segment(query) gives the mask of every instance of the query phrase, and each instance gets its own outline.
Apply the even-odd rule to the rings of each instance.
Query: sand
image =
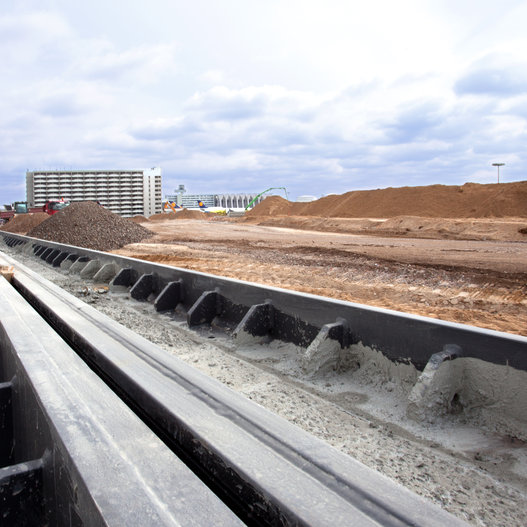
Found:
[[[445,218],[461,218],[518,217],[527,218],[527,181],[498,184],[480,184],[470,183],[460,186],[435,185],[420,187],[391,188],[350,192],[340,195],[331,195],[309,203],[291,203],[278,196],[268,197],[247,213],[247,217],[267,215],[286,215],[337,218],[389,218],[397,216],[411,216]]]

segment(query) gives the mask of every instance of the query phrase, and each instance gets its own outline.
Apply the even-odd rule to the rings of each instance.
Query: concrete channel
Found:
[[[460,521],[256,405],[190,368],[6,256],[7,263],[16,267],[12,285],[43,316],[90,367],[97,382],[105,381],[105,389],[112,389],[107,406],[109,411],[125,402],[148,432],[163,443],[166,455],[189,468],[204,496],[195,491],[196,503],[181,497],[190,516],[201,500],[220,508],[189,521],[177,519],[181,506],[167,516],[173,524],[210,525],[210,514],[224,519],[213,524],[292,525],[463,525]],[[159,311],[179,308],[190,327],[215,322],[235,339],[276,338],[304,345],[312,361],[337,360],[340,350],[356,340],[375,342],[374,326],[395,336],[385,355],[392,360],[409,359],[429,373],[439,363],[462,356],[492,356],[492,362],[514,361],[515,367],[524,369],[527,339],[375,309],[235,281],[20,236],[4,235],[6,244],[39,258],[66,272],[84,274],[85,278],[108,283],[112,289],[128,289],[133,299],[153,302]],[[101,462],[88,447],[88,462],[81,448],[73,446],[73,453],[45,406],[19,394],[32,392],[34,400],[40,401],[38,375],[18,366],[16,335],[29,347],[43,340],[2,315],[2,373],[7,384],[4,401],[17,401],[16,405],[4,403],[4,414],[21,423],[2,449],[9,453],[13,444],[25,444],[34,433],[35,404],[39,409],[40,428],[54,430],[51,441],[35,441],[34,450],[22,448],[19,456],[4,455],[5,470],[15,470],[19,463],[29,463],[28,476],[22,475],[23,488],[32,488],[30,500],[7,500],[6,510],[26,511],[29,526],[35,513],[65,519],[65,509],[75,514],[79,525],[156,525],[164,522],[107,521],[115,512],[101,511],[96,521],[91,509],[78,506],[79,488],[84,491],[82,503],[94,503],[109,491],[105,479],[91,475],[95,490],[83,482],[89,475],[69,474],[64,465],[98,467]],[[79,404],[68,415],[77,423],[100,413],[108,424],[114,420],[99,407],[92,411],[90,399],[79,391]],[[52,375],[70,375],[64,365],[70,362],[53,357],[53,345],[45,356],[31,351],[38,361],[55,366]],[[3,284],[0,294],[13,295],[32,315],[18,314],[15,320],[40,318],[13,288]],[[170,479],[154,500],[166,512],[170,500],[162,493],[172,489],[177,503],[179,485]],[[55,494],[57,476],[67,484],[61,502]],[[6,472],[1,491],[7,496],[15,482]],[[146,478],[139,477],[147,496],[156,496]],[[142,462],[131,455],[125,454],[130,467]],[[112,504],[127,503],[115,490]],[[405,344],[421,337],[422,341],[407,350]],[[72,457],[72,462],[55,464],[52,460]],[[48,476],[37,484],[32,482],[44,472]],[[92,443],[81,432],[79,442]],[[166,460],[161,464],[177,477]],[[47,455],[59,447],[60,455]],[[115,393],[121,397],[114,406]],[[377,340],[387,342],[387,335]],[[104,433],[113,437],[113,430]]]

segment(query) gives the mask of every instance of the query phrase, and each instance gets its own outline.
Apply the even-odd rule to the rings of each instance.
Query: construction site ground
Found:
[[[156,234],[145,243],[130,244],[114,252],[120,254],[228,277],[431,317],[505,332],[527,335],[527,250],[526,235],[521,233],[526,219],[436,220],[424,230],[416,224],[426,221],[406,221],[404,229],[377,230],[384,220],[332,219],[326,220],[328,231],[308,230],[310,225],[305,218],[252,218],[251,222],[218,218],[214,221],[187,219],[149,221],[141,224]],[[311,224],[316,229],[324,228],[323,218]]]
[[[204,272],[513,333],[527,335],[527,244],[524,240],[525,219],[448,220],[415,218],[369,219],[308,218],[283,216],[231,219],[199,213],[192,220],[173,215],[140,223],[155,235],[112,252]],[[299,351],[292,345],[273,341],[269,347],[239,349],[214,335],[193,331],[171,317],[155,312],[151,303],[130,301],[126,295],[106,294],[109,289],[60,272],[34,258],[17,253],[17,259],[182,360],[372,468],[476,526],[523,526],[527,512],[527,448],[523,437],[510,435],[480,419],[479,409],[435,417],[422,423],[410,420],[405,414],[411,385],[391,375],[392,370],[377,359],[357,370],[312,377],[304,375],[298,363]]]

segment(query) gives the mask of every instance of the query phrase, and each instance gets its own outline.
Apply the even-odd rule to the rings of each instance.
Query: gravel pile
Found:
[[[20,214],[10,219],[8,223],[0,227],[0,230],[13,233],[24,234],[38,225],[49,218],[49,215],[43,212],[36,213]]]
[[[77,246],[96,250],[107,251],[117,249],[131,243],[137,243],[152,236],[152,232],[140,225],[119,216],[93,202],[75,202],[52,216],[28,232],[28,236]]]

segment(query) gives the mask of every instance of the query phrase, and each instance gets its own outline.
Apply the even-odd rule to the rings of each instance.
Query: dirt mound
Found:
[[[196,210],[184,209],[178,212],[161,213],[150,216],[149,221],[160,221],[178,219],[199,219],[203,220],[207,219],[207,215],[200,211]]]
[[[139,242],[144,239],[151,237],[153,233],[140,225],[119,216],[93,202],[75,202],[47,219],[31,230],[27,234],[33,237],[77,246],[96,250],[107,251],[120,248],[127,244]]]
[[[455,218],[527,217],[527,181],[498,184],[481,184],[469,183],[459,186],[433,185],[429,186],[392,188],[350,192],[340,195],[331,195],[309,203],[292,203],[277,196],[267,198],[248,213],[247,217],[279,215],[352,218],[390,218],[398,216],[405,216]]]
[[[178,219],[193,219],[204,220],[208,218],[208,215],[198,210],[193,210],[185,209],[175,214],[175,218]]]
[[[288,215],[292,214],[292,210],[297,204],[289,201],[279,196],[269,196],[262,201],[256,206],[245,213],[245,217],[261,216],[284,215]],[[294,215],[301,215],[295,212]]]
[[[37,212],[39,213],[22,214],[14,216],[7,224],[3,225],[0,229],[7,232],[22,234],[26,233],[50,217],[49,215],[43,212]]]
[[[142,223],[147,222],[150,220],[144,216],[140,215],[138,215],[130,218],[127,218],[136,223]]]

